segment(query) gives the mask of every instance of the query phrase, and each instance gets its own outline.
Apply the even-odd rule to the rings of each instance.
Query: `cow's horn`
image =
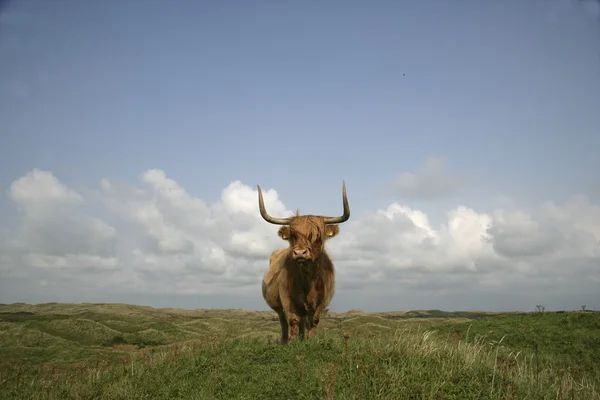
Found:
[[[349,204],[347,198],[346,192],[345,181],[343,181],[343,215],[339,217],[328,217],[324,219],[324,223],[327,224],[337,224],[342,223],[348,220],[350,216],[350,211]]]
[[[269,215],[266,210],[264,204],[263,197],[261,189],[259,185],[257,185],[259,198],[259,208],[261,216],[268,222],[273,224],[280,225],[288,225],[291,221],[292,218],[275,218]]]

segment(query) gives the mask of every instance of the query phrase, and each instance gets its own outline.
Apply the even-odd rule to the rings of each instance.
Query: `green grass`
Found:
[[[248,312],[241,310],[195,310],[163,309],[115,304],[54,304],[39,305],[0,305],[0,399],[138,399],[142,398],[227,399],[600,399],[600,313],[489,314],[478,312],[446,312],[438,310],[380,313],[353,311],[346,313],[330,313],[323,319],[321,331],[315,339],[283,346],[275,344],[279,334],[279,325],[275,312]]]
[[[567,370],[575,376],[582,376],[586,374],[596,377],[600,376],[600,313],[593,312],[570,312],[566,313],[536,313],[499,315],[492,318],[487,318],[472,324],[457,324],[445,327],[445,332],[453,332],[460,337],[464,337],[468,331],[472,338],[484,335],[490,340],[503,340],[503,345],[514,350],[524,350],[536,357],[536,362],[547,364],[553,368]]]

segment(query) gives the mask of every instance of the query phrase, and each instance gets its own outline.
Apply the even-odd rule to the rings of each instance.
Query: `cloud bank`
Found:
[[[408,172],[401,173],[392,183],[392,188],[396,195],[402,198],[410,200],[432,200],[454,195],[464,188],[466,181],[463,177],[448,171],[445,166],[444,162],[441,158],[430,157],[414,173]]]
[[[219,299],[234,296],[230,302],[215,302],[214,307],[264,308],[260,294],[260,282],[272,250],[287,245],[276,234],[278,227],[265,222],[258,213],[257,190],[236,180],[224,188],[218,201],[211,204],[193,196],[162,171],[154,169],[144,172],[137,183],[119,182],[106,178],[84,192],[68,187],[49,171],[35,169],[12,182],[7,192],[19,215],[14,225],[2,227],[0,241],[1,301],[71,301],[91,295],[106,302],[115,301],[115,296],[140,295],[147,299],[180,295],[209,296]],[[481,212],[462,205],[448,211],[444,223],[435,227],[423,212],[394,202],[386,208],[360,214],[354,211],[349,221],[341,226],[341,234],[326,245],[337,268],[337,291],[335,303],[337,309],[362,308],[368,309],[447,308],[492,309],[550,307],[577,308],[586,301],[589,309],[600,305],[588,303],[599,299],[600,275],[600,206],[583,196],[575,196],[563,204],[548,201],[532,211],[497,209]],[[284,204],[274,188],[263,191],[266,207],[274,215],[291,215],[297,204]],[[347,181],[351,208],[353,186]]]

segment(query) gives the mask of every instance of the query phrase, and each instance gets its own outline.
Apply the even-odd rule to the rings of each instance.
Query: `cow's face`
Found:
[[[315,262],[323,250],[325,241],[335,236],[339,233],[339,228],[337,224],[331,224],[325,225],[323,217],[309,216],[296,216],[291,220],[289,225],[283,226],[279,229],[278,234],[281,238],[288,241],[290,245],[292,259],[299,263]]]
[[[295,217],[279,218],[273,217],[268,214],[265,207],[262,192],[259,185],[257,185],[259,201],[259,211],[264,220],[272,224],[283,225],[278,232],[279,237],[290,242],[291,256],[297,263],[315,262],[321,254],[324,249],[325,241],[335,236],[339,233],[339,229],[338,224],[343,223],[349,219],[350,215],[350,209],[346,193],[345,183],[343,183],[342,190],[343,214],[337,217],[308,215],[301,216],[297,213]]]

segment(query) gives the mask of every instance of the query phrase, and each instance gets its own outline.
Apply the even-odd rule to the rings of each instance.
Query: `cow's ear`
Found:
[[[339,226],[337,225],[326,225],[325,229],[325,233],[326,239],[332,238],[332,237],[336,236],[339,232]]]
[[[278,234],[283,240],[288,240],[290,235],[290,227],[288,226],[283,226],[279,229]]]

